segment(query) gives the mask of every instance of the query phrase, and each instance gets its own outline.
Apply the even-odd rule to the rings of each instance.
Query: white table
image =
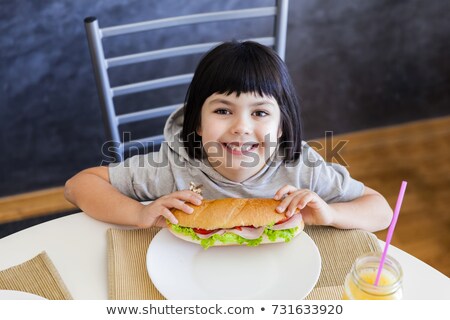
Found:
[[[77,213],[34,226],[6,237],[0,240],[0,270],[19,264],[34,257],[43,251],[47,252],[68,288],[74,299],[107,299],[107,245],[106,232],[109,227],[120,228],[122,227],[105,223],[93,219],[83,213]],[[450,282],[448,277],[418,259],[399,249],[391,246],[388,253],[398,260],[402,266],[404,273],[404,299],[450,299]],[[382,246],[385,244],[380,240]]]

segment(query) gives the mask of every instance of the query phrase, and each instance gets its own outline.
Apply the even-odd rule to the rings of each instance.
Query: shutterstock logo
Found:
[[[328,162],[337,163],[345,167],[349,167],[349,166],[341,154],[342,151],[347,144],[348,144],[349,140],[340,140],[334,141],[334,135],[333,131],[325,131],[325,137],[324,142],[318,141],[308,141],[308,145],[316,150],[320,153],[323,149],[324,158]]]
[[[295,143],[292,141],[274,142],[268,134],[258,146],[264,150],[263,160],[259,153],[251,151],[242,153],[237,155],[227,151],[225,146],[218,142],[210,142],[203,144],[198,141],[197,151],[204,156],[203,160],[189,159],[189,163],[186,159],[179,155],[184,154],[187,156],[183,141],[163,141],[167,145],[160,148],[168,148],[172,149],[175,155],[169,162],[169,157],[162,157],[158,151],[159,145],[152,143],[144,143],[137,141],[133,141],[127,151],[129,155],[131,151],[137,153],[146,155],[139,158],[138,163],[133,163],[133,166],[144,167],[148,165],[156,167],[165,167],[170,165],[170,161],[174,165],[183,168],[189,166],[198,168],[205,165],[214,168],[221,166],[228,168],[236,166],[236,160],[241,168],[251,168],[259,165],[261,161],[265,161],[272,165],[276,165],[276,162],[267,161],[275,151],[280,158],[285,158],[288,153],[292,150]],[[349,141],[347,140],[340,140],[334,141],[334,136],[332,131],[325,131],[325,139],[319,141],[315,140],[308,141],[303,147],[301,153],[294,152],[307,167],[317,167],[323,163],[322,158],[317,156],[317,154],[308,148],[314,148],[318,153],[322,154],[327,163],[337,163],[343,166],[348,167],[347,163],[342,156],[342,151]],[[118,159],[123,157],[123,145],[117,142],[111,141],[107,141],[102,146],[101,150],[103,158],[101,165],[112,165]],[[124,137],[131,141],[131,132],[124,132]],[[286,167],[296,165],[295,163],[286,163]],[[241,150],[245,150],[251,146],[244,145]]]

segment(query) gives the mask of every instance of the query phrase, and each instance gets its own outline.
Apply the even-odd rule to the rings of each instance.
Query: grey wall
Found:
[[[418,0],[406,1],[376,0],[346,1],[337,1],[293,0],[291,5],[287,62],[303,102],[305,125],[309,136],[323,136],[323,131],[329,129],[337,133],[395,124],[420,119],[435,117],[450,114],[450,2],[437,0],[423,1]]]
[[[179,14],[247,7],[256,3],[269,4],[273,1],[203,1],[175,0],[166,1],[124,0],[80,1],[60,0],[36,1],[0,1],[0,86],[0,196],[63,185],[66,179],[84,168],[99,165],[101,161],[101,147],[105,139],[83,26],[83,17],[97,15],[101,26],[106,26],[171,16]],[[289,17],[288,40],[286,61],[302,101],[304,124],[307,138],[321,137],[327,129],[340,133],[450,114],[450,69],[448,56],[450,33],[450,2],[435,0],[427,1],[351,0],[331,1],[291,0]],[[253,29],[250,24],[209,25],[203,28],[177,28],[168,33],[138,34],[127,40],[120,37],[110,43],[109,56],[152,48],[159,45],[168,46],[193,41],[193,32],[204,41],[213,40],[225,32],[230,39],[243,32],[245,36],[257,36],[271,30],[270,21],[260,20]],[[159,62],[136,65],[127,76],[120,68],[112,73],[113,82],[120,83],[152,76],[169,75],[174,72],[192,71],[200,57],[195,56],[169,63]],[[131,111],[178,101],[183,98],[186,88],[181,86],[165,92],[136,95],[126,101],[117,101],[121,111]],[[151,128],[146,124],[142,124],[136,135],[148,135]]]

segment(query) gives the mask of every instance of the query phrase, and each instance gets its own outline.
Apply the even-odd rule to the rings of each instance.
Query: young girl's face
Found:
[[[202,137],[202,144],[210,163],[217,171],[230,180],[240,182],[254,175],[264,166],[265,162],[276,149],[278,139],[281,135],[280,120],[280,110],[278,104],[274,98],[265,96],[262,97],[253,93],[241,93],[238,98],[235,92],[229,95],[215,93],[207,98],[202,107],[200,125],[196,132]]]

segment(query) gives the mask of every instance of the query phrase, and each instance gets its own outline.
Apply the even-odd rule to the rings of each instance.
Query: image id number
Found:
[[[343,313],[343,309],[342,305],[272,305],[273,309],[273,314],[331,314],[337,314],[339,315]]]

